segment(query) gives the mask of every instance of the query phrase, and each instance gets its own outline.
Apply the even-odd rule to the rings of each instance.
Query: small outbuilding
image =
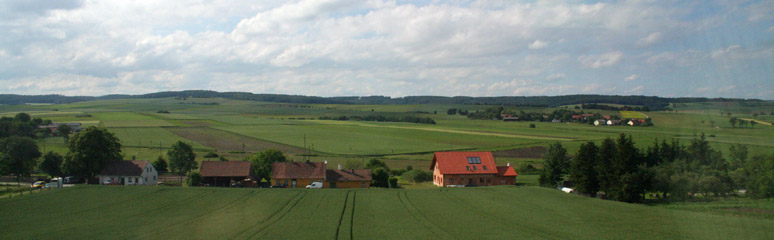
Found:
[[[158,173],[153,165],[148,161],[112,161],[105,166],[97,177],[99,178],[100,184],[107,185],[156,185],[158,178]]]
[[[202,177],[202,185],[207,186],[230,187],[232,183],[240,183],[250,182],[255,179],[252,169],[252,163],[249,161],[203,161],[200,170],[200,174]]]

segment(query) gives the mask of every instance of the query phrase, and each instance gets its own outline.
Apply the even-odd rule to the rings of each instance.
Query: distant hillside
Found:
[[[241,100],[273,102],[319,104],[466,104],[489,105],[507,105],[552,107],[571,104],[594,103],[604,103],[647,106],[652,110],[660,110],[672,103],[708,102],[706,101],[720,102],[741,101],[746,102],[755,101],[759,102],[762,100],[754,99],[702,98],[666,98],[654,96],[628,96],[606,95],[575,95],[553,96],[511,96],[489,97],[475,97],[457,96],[453,97],[437,96],[412,96],[395,98],[383,96],[371,96],[325,97],[276,94],[257,94],[245,92],[220,92],[205,90],[188,90],[184,91],[169,91],[137,95],[108,95],[96,97],[89,96],[37,95],[26,95],[0,94],[0,104],[14,105],[29,103],[49,103],[58,104],[97,100],[116,99],[149,98],[185,97],[202,98],[223,98]]]

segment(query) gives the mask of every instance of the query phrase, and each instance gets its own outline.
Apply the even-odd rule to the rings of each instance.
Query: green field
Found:
[[[125,239],[129,238],[224,239],[264,238],[269,239],[509,239],[532,238],[571,239],[769,239],[774,238],[773,220],[741,216],[720,215],[701,212],[628,204],[569,195],[557,190],[533,187],[504,187],[400,190],[372,189],[349,190],[339,189],[308,190],[302,189],[232,189],[210,188],[78,186],[8,199],[0,199],[0,239]]]
[[[658,139],[678,139],[685,144],[693,137],[704,133],[712,146],[726,154],[732,144],[746,144],[752,155],[770,153],[774,143],[774,127],[764,123],[774,119],[771,115],[760,115],[754,118],[762,122],[754,127],[734,128],[729,123],[729,117],[752,119],[751,113],[774,111],[774,104],[762,103],[752,106],[735,103],[697,103],[673,105],[674,111],[644,112],[654,123],[653,127],[606,126],[602,127],[576,123],[524,122],[507,122],[488,120],[469,120],[465,116],[444,114],[449,107],[473,111],[489,107],[484,105],[426,104],[389,105],[303,104],[271,103],[213,98],[159,99],[127,99],[92,101],[69,104],[39,105],[0,105],[0,116],[12,116],[19,112],[28,112],[33,116],[60,122],[81,122],[85,127],[95,125],[106,127],[120,138],[124,146],[125,158],[154,159],[177,140],[192,143],[200,156],[209,151],[214,151],[233,160],[241,159],[244,155],[270,148],[277,148],[287,153],[291,159],[300,159],[305,147],[311,148],[314,161],[330,160],[336,162],[374,157],[386,159],[389,165],[396,167],[427,167],[433,151],[464,150],[491,151],[543,146],[559,141],[573,154],[584,141],[598,141],[623,133],[632,135],[638,147],[645,148]],[[321,116],[337,117],[354,115],[416,116],[433,118],[437,124],[426,124],[317,120]],[[586,112],[607,115],[619,115],[623,118],[644,118],[640,112],[628,111],[584,110]],[[59,137],[43,141],[47,149],[64,153],[65,149]],[[509,111],[550,112],[558,108],[506,106]],[[510,161],[516,164],[534,159],[503,158],[497,162]],[[165,109],[169,114],[156,113]]]

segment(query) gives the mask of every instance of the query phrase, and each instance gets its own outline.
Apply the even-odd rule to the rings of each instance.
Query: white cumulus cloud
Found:
[[[593,68],[609,67],[618,63],[622,60],[624,56],[623,52],[619,51],[615,51],[599,55],[583,55],[578,57],[578,62],[580,62],[583,66]]]

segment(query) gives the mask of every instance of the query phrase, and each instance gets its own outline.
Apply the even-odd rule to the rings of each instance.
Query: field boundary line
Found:
[[[356,190],[353,194],[352,205],[350,219],[350,229],[349,233],[350,235],[350,239],[354,239],[353,235],[354,223],[354,219],[356,204],[356,198],[357,192]]]

